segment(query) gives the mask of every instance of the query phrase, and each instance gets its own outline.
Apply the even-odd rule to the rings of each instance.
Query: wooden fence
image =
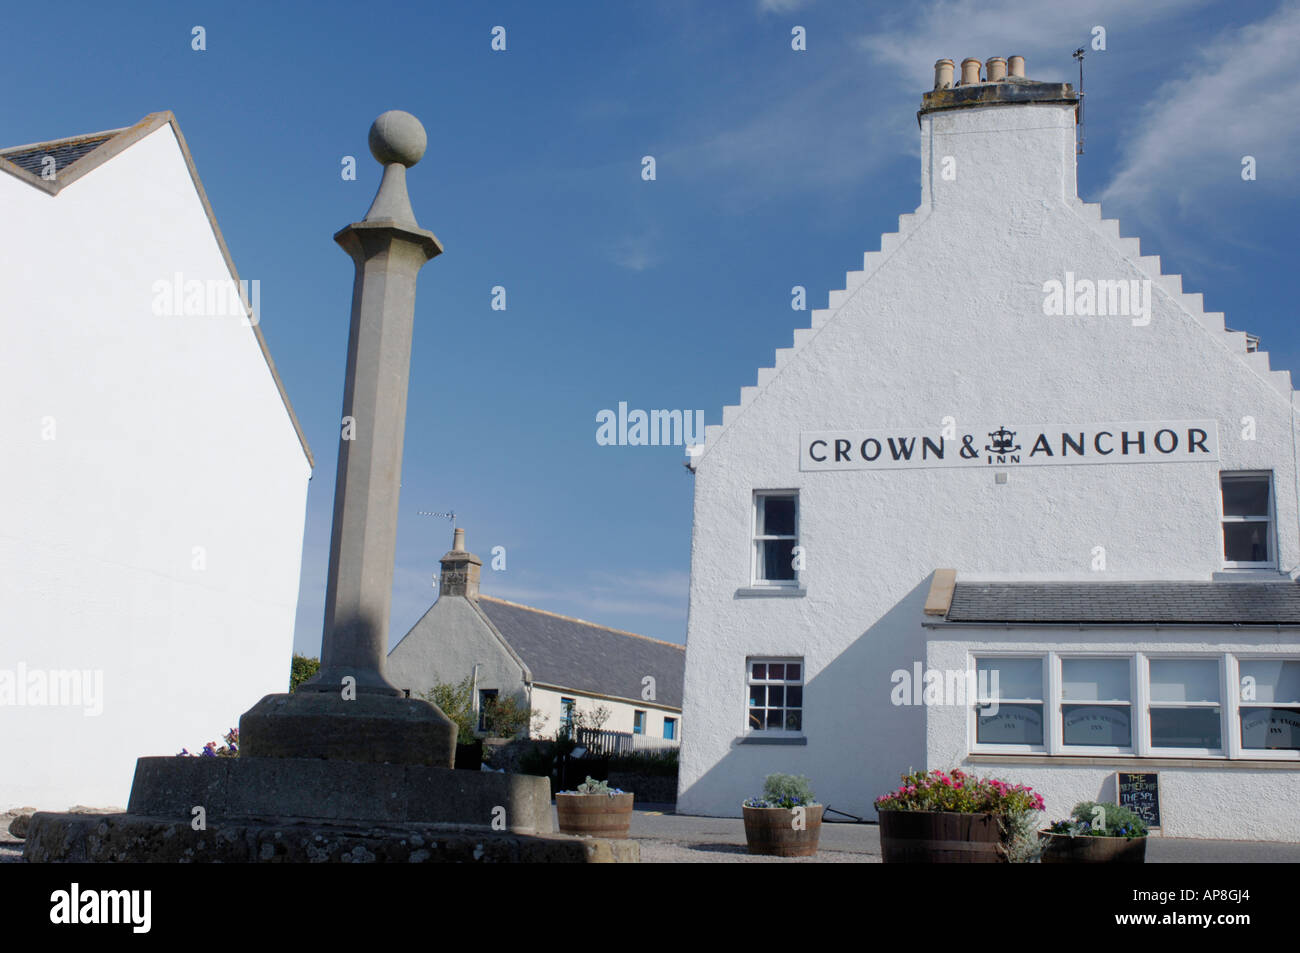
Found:
[[[594,755],[605,756],[637,752],[644,753],[655,753],[678,749],[680,744],[678,739],[653,738],[642,734],[580,728],[576,730],[575,739],[578,745],[585,747]]]

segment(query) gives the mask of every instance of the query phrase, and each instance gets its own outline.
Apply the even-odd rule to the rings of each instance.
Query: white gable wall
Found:
[[[252,330],[234,317],[155,317],[153,283],[181,272],[186,278],[221,279],[230,275],[170,125],[165,125],[52,197],[4,174],[0,181],[0,284],[6,345],[0,352],[0,405],[4,406],[6,461],[0,473],[0,596],[7,620],[0,636],[0,668],[102,670],[103,713],[86,718],[78,708],[1,707],[0,761],[8,766],[0,783],[0,805],[26,803],[59,810],[73,803],[125,804],[137,755],[170,754],[217,739],[262,695],[287,688],[310,465]],[[43,420],[53,417],[57,439],[42,440]],[[195,547],[202,547],[207,568],[194,569]]]
[[[514,696],[523,701],[525,694],[525,669],[468,598],[454,595],[440,597],[390,652],[385,663],[385,675],[392,684],[403,690],[410,690],[413,697],[420,697],[438,682],[457,684],[471,675],[478,665],[478,689],[497,689],[502,698]]]
[[[684,718],[693,726],[683,754],[679,810],[733,816],[773,770],[808,774],[823,803],[871,817],[873,798],[896,785],[899,772],[926,766],[925,712],[890,705],[890,672],[926,660],[921,608],[933,569],[953,566],[966,579],[1207,579],[1220,568],[1219,471],[1273,469],[1281,568],[1299,564],[1291,392],[1267,372],[1265,355],[1245,356],[1243,336],[1223,333],[1221,316],[1207,314],[1128,239],[1075,196],[1072,106],[990,106],[922,117],[923,204],[848,280],[848,292],[831,292],[833,311],[813,312],[811,330],[795,331],[795,350],[778,352],[775,372],[766,369],[710,434],[697,468]],[[1216,419],[1221,462],[968,469],[800,472],[800,431],[939,428],[950,415],[958,425]],[[807,594],[803,598],[736,597],[750,583],[752,494],[759,489],[798,489]],[[747,656],[799,656],[805,658],[805,746],[743,745]],[[1153,314],[1145,328],[1126,317],[1048,317],[1043,314],[1043,283],[1068,271],[1089,279],[1153,278]],[[1105,546],[1107,570],[1101,575],[1090,568],[1094,547]],[[1246,415],[1257,420],[1257,440],[1240,439]],[[955,158],[956,181],[940,177],[945,156]],[[994,484],[994,469],[1009,470],[1008,484]]]

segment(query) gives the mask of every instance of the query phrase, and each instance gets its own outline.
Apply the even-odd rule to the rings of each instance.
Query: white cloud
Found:
[[[758,201],[810,190],[826,192],[855,185],[900,155],[915,154],[918,142],[914,112],[921,93],[933,85],[933,64],[938,58],[1021,54],[1027,57],[1030,78],[1071,82],[1074,77],[1070,51],[1090,40],[1092,27],[1099,24],[1121,37],[1140,25],[1202,7],[1210,0],[1153,0],[1133,5],[1130,0],[1098,0],[1086,6],[1047,0],[933,0],[890,13],[862,13],[837,18],[850,35],[865,23],[878,23],[876,30],[851,41],[852,52],[833,54],[804,80],[796,73],[783,73],[755,87],[752,99],[733,101],[726,113],[714,109],[697,117],[678,139],[683,143],[660,157],[660,170],[673,169],[688,177],[705,176],[719,184],[719,197],[750,209]],[[772,10],[790,0],[768,0]]]
[[[1300,42],[1300,3],[1289,2],[1266,19],[1219,36],[1195,53],[1196,59],[1176,78],[1164,84],[1146,105],[1134,135],[1123,150],[1119,167],[1102,193],[1102,201],[1139,211],[1172,200],[1183,213],[1194,211],[1198,202],[1213,200],[1212,188],[1236,189],[1295,183],[1294,155],[1300,146],[1300,125],[1294,121],[1295,109],[1289,81],[1277,75]],[[1257,184],[1241,181],[1241,160],[1244,155],[1254,155],[1259,167]]]
[[[758,0],[759,11],[766,13],[775,13],[780,14],[793,12],[808,5],[812,0]]]
[[[908,7],[905,13],[892,18],[897,25],[862,37],[859,44],[880,62],[889,65],[909,88],[928,89],[933,85],[933,67],[936,60],[950,57],[957,63],[969,56],[984,60],[993,55],[1025,55],[1028,75],[1030,79],[1067,80],[1071,77],[1059,69],[1056,76],[1035,68],[1035,63],[1061,62],[1069,67],[1069,51],[1091,39],[1092,26],[1103,25],[1110,35],[1207,4],[1207,0],[1146,0],[1138,5],[1129,0],[1097,0],[1087,5],[1047,0],[936,0],[932,3]]]

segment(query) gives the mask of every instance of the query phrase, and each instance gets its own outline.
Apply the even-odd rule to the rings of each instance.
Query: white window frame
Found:
[[[487,713],[487,708],[483,703],[490,697],[493,701],[494,706],[500,699],[500,689],[478,689],[476,731],[481,732],[485,732],[489,729],[484,723],[484,719]]]
[[[797,589],[802,587],[802,571],[794,568],[794,578],[789,580],[772,580],[762,579],[759,575],[763,560],[762,553],[762,542],[770,540],[793,540],[795,547],[799,546],[802,507],[798,489],[771,489],[769,490],[755,490],[752,497],[751,512],[751,559],[750,582],[752,588]],[[794,536],[780,534],[765,534],[760,536],[758,532],[763,500],[770,497],[775,498],[790,498],[794,500]]]
[[[1056,675],[1053,693],[1053,720],[1057,723],[1050,726],[1055,744],[1053,753],[1087,755],[1102,754],[1109,755],[1134,753],[1139,735],[1139,720],[1137,704],[1137,679],[1134,653],[1090,653],[1072,652],[1052,653],[1051,663]],[[1065,662],[1073,660],[1120,660],[1128,662],[1129,684],[1129,699],[1127,703],[1108,701],[1089,702],[1065,699],[1063,689]],[[1130,742],[1129,746],[1067,744],[1064,739],[1064,715],[1061,708],[1065,705],[1094,705],[1098,707],[1128,707],[1130,714]],[[1045,723],[1045,735],[1050,725]]]
[[[1300,750],[1277,750],[1246,748],[1242,746],[1240,711],[1245,708],[1276,707],[1271,703],[1243,702],[1240,697],[1240,661],[1283,661],[1300,662],[1300,656],[1242,652],[1228,654],[1227,683],[1233,689],[1230,693],[1232,710],[1229,715],[1229,744],[1233,757],[1254,760],[1276,760],[1287,761],[1300,760]]]
[[[1245,707],[1271,706],[1240,702],[1240,661],[1249,660],[1300,662],[1298,653],[1232,652],[1101,650],[1096,652],[1043,650],[1031,653],[1022,649],[988,650],[971,649],[966,653],[970,682],[977,685],[977,659],[1039,658],[1045,667],[1044,746],[976,743],[976,708],[973,701],[967,700],[967,751],[972,754],[1045,754],[1057,756],[1112,756],[1119,759],[1153,757],[1231,761],[1300,760],[1300,750],[1243,749],[1241,745],[1240,711]],[[1062,660],[1069,658],[1130,658],[1133,748],[1127,749],[1063,745],[1062,692]],[[1223,745],[1221,749],[1156,747],[1151,744],[1150,660],[1191,659],[1216,661],[1219,665],[1220,729]],[[1153,706],[1159,708],[1215,707],[1215,703],[1185,703],[1163,702]],[[999,699],[1011,703],[1037,703],[1036,699]]]
[[[978,698],[966,701],[968,728],[968,749],[973,753],[990,753],[1045,754],[1049,753],[1051,723],[1049,708],[1049,697],[1052,693],[1051,676],[1048,653],[1007,650],[1001,650],[971,652],[968,656],[968,685],[974,685],[978,697],[978,661],[1003,658],[1008,659],[1035,659],[1041,662],[1042,688],[1041,697],[1036,699],[998,699],[998,704],[1040,704],[1043,709],[1043,743],[1038,745],[1028,744],[1007,744],[977,743],[978,733]]]
[[[1224,569],[1277,569],[1277,559],[1275,498],[1273,470],[1220,470],[1217,498],[1219,521],[1220,560]],[[1228,516],[1224,513],[1223,494],[1224,481],[1265,478],[1268,493],[1267,512],[1265,516],[1257,517]],[[1234,561],[1226,559],[1226,539],[1225,526],[1229,523],[1266,523],[1267,557],[1265,561]]]
[[[807,669],[805,657],[791,656],[750,656],[745,659],[743,722],[743,735],[764,738],[806,738],[807,697],[803,695],[799,707],[801,728],[797,730],[789,730],[784,727],[784,720],[781,728],[777,729],[766,728],[756,729],[749,724],[749,690],[752,685],[758,684],[766,686],[780,684],[788,688],[794,685],[806,690],[807,684]],[[753,664],[789,664],[796,663],[800,665],[800,677],[798,681],[786,679],[778,680],[764,679],[756,682],[752,677]],[[782,709],[795,707],[783,704]],[[770,707],[765,705],[764,710]]]
[[[562,695],[559,700],[560,704],[559,721],[557,728],[557,735],[564,733],[567,727],[569,738],[576,734],[577,723],[577,697],[570,698]],[[565,701],[571,703],[566,706]]]
[[[1146,751],[1151,757],[1184,757],[1228,758],[1230,752],[1228,719],[1231,714],[1226,670],[1225,653],[1200,653],[1184,651],[1138,652],[1143,682],[1146,686],[1143,733]],[[1217,662],[1220,700],[1217,704],[1208,702],[1153,702],[1150,697],[1150,662],[1154,660],[1189,660],[1212,661]],[[1152,708],[1210,708],[1219,707],[1221,747],[1216,749],[1188,747],[1173,747],[1157,746],[1152,738],[1150,712]]]

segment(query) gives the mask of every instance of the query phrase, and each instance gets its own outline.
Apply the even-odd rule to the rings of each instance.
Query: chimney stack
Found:
[[[439,597],[448,596],[461,596],[476,600],[479,595],[480,574],[482,562],[479,558],[465,549],[465,534],[463,528],[455,528],[452,549],[441,558],[441,567]]]
[[[954,62],[950,59],[940,59],[935,64],[935,82],[934,89],[939,90],[952,88],[953,84],[954,70]]]
[[[980,83],[980,70],[981,64],[979,60],[974,58],[967,58],[962,61],[961,85],[964,86],[976,85]]]
[[[986,82],[999,82],[1003,81],[1007,73],[1007,62],[1005,58],[996,56],[989,58],[986,62]]]
[[[1008,58],[1007,65],[1010,77],[1024,79],[1025,77],[1025,60],[1023,56],[1018,55],[1014,55]]]

